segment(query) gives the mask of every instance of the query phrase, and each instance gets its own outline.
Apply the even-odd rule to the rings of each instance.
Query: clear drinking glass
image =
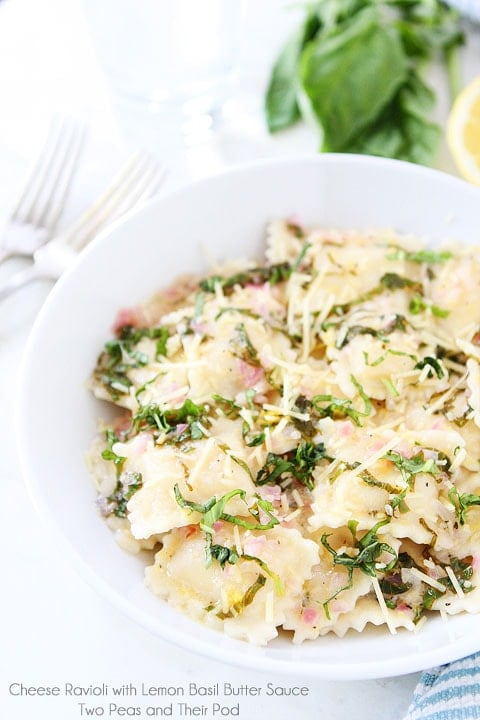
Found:
[[[207,116],[214,116],[225,99],[234,67],[242,18],[242,0],[83,0],[88,24],[96,52],[115,99],[126,102],[153,113],[157,113],[177,127],[179,122],[187,132],[190,123],[205,124]]]

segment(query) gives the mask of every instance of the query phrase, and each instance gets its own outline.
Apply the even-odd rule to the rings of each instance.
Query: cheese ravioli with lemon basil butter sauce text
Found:
[[[348,630],[362,631],[368,624],[384,625],[387,631],[418,630],[430,615],[478,611],[480,607],[480,249],[458,246],[431,248],[417,238],[388,232],[357,232],[303,227],[294,222],[276,221],[269,226],[265,259],[259,263],[241,261],[224,264],[205,277],[184,277],[141,306],[118,313],[114,338],[105,343],[92,376],[92,392],[119,408],[115,422],[102,426],[87,460],[98,491],[98,506],[121,546],[130,552],[151,551],[145,574],[147,586],[163,600],[210,627],[255,644],[266,644],[280,633],[289,633],[295,643],[332,633],[342,637]]]

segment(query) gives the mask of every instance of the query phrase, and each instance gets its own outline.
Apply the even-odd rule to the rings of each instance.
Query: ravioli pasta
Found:
[[[306,229],[294,222],[276,221],[268,228],[266,255],[261,263],[240,261],[216,267],[207,277],[183,277],[142,306],[119,312],[114,337],[104,345],[92,377],[93,393],[118,407],[116,421],[102,427],[89,455],[89,464],[98,492],[98,506],[123,548],[132,552],[149,551],[146,582],[152,592],[194,618],[233,637],[261,645],[288,631],[295,643],[381,624],[390,632],[418,629],[428,616],[480,610],[480,250],[472,247],[430,249],[420,239],[388,232],[342,232],[330,229]]]

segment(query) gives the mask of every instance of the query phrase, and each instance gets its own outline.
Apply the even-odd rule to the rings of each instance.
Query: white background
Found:
[[[13,423],[18,369],[26,337],[50,285],[39,282],[0,305],[0,395],[1,479],[0,525],[3,542],[0,606],[1,630],[0,657],[0,717],[9,720],[72,720],[80,716],[75,699],[15,698],[7,693],[10,682],[34,685],[146,683],[156,685],[210,684],[217,681],[251,685],[298,684],[298,680],[254,673],[205,660],[161,641],[122,616],[80,580],[50,540],[24,488],[16,454]],[[248,111],[219,137],[217,144],[191,150],[187,156],[162,137],[161,124],[111,105],[102,73],[90,42],[80,0],[4,0],[0,4],[0,217],[4,219],[20,188],[27,164],[44,134],[52,110],[59,109],[84,117],[93,128],[64,218],[65,222],[86,207],[119,167],[129,149],[143,144],[168,162],[169,176],[166,187],[219,169],[225,164],[260,156],[315,150],[315,139],[309,131],[293,130],[274,140],[266,134],[260,113],[261,93],[272,57],[293,21],[281,0],[250,0],[240,57],[242,95]],[[257,698],[241,700],[241,717],[259,720],[268,714],[279,720],[326,718],[330,720],[392,720],[401,718],[409,703],[418,675],[398,678],[357,682],[306,681],[310,695],[300,699]],[[480,73],[480,32],[472,30],[469,46],[464,54],[464,80]],[[439,73],[434,79],[440,93],[439,120],[444,120],[446,104],[443,79]],[[454,171],[444,146],[436,164],[444,170]],[[8,274],[17,263],[0,269],[0,276]],[[146,700],[132,698],[127,704],[147,704]]]

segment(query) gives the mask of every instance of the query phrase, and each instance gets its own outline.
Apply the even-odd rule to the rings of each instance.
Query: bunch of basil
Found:
[[[457,52],[464,39],[457,13],[439,0],[317,0],[305,7],[306,16],[301,26],[287,42],[273,68],[265,99],[267,125],[271,133],[290,127],[302,117],[313,122],[321,134],[321,151],[361,153],[396,158],[423,164],[431,164],[442,130],[428,118],[435,102],[435,94],[420,75],[428,61],[439,55],[443,56],[448,73],[452,98],[458,91],[460,83]]]

